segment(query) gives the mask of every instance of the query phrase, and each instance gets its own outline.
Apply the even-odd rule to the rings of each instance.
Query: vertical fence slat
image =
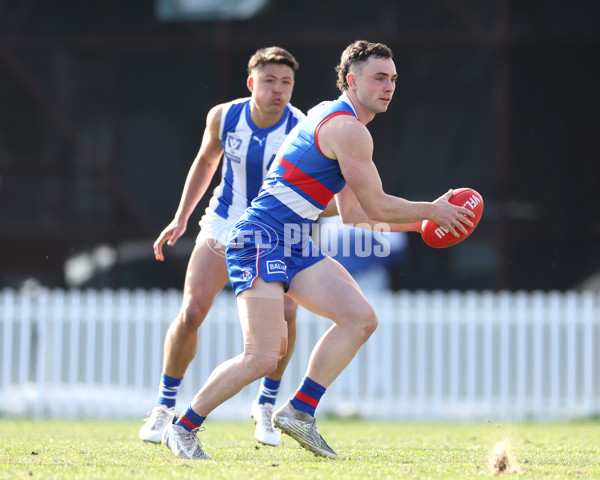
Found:
[[[462,364],[461,360],[462,350],[462,313],[460,308],[456,308],[458,302],[454,301],[450,301],[447,307],[444,306],[444,315],[448,315],[447,323],[450,331],[449,352],[450,357],[449,362],[449,384],[448,403],[450,408],[454,410],[459,408],[461,400],[461,383],[464,378],[462,371]]]
[[[578,387],[581,382],[581,376],[584,372],[579,362],[580,356],[580,352],[577,345],[578,341],[578,334],[581,324],[581,316],[579,296],[572,292],[567,292],[564,297],[564,319],[566,330],[566,340],[564,357],[565,361],[566,389],[564,399],[566,404],[574,405],[580,408],[580,404],[578,396]]]
[[[137,290],[135,293],[133,318],[134,326],[133,356],[134,356],[132,379],[133,387],[138,391],[142,389],[143,385],[143,368],[145,360],[149,351],[145,349],[145,333],[146,319],[149,314],[148,308],[149,306],[149,292],[142,290]]]
[[[404,410],[409,401],[409,383],[411,367],[410,362],[410,327],[414,313],[412,302],[413,297],[406,292],[400,294],[399,303],[399,309],[402,313],[402,320],[399,324],[399,368],[401,373],[399,381],[398,396],[400,400],[401,409]]]
[[[34,312],[34,322],[37,328],[37,339],[35,356],[36,360],[34,384],[38,387],[41,399],[47,395],[47,383],[46,374],[48,365],[46,360],[47,356],[48,320],[49,316],[49,291],[43,288],[37,295],[37,301],[36,308]],[[41,417],[45,412],[41,409],[35,409],[33,413],[36,417]]]
[[[95,366],[98,356],[96,353],[96,326],[99,309],[98,293],[94,290],[89,290],[85,292],[85,298],[86,312],[83,319],[86,325],[85,334],[85,352],[86,350],[85,361],[84,382],[86,386],[90,390],[94,388],[95,380]]]
[[[12,371],[13,344],[14,340],[14,325],[17,314],[16,297],[16,292],[10,288],[0,292],[0,307],[2,311],[0,315],[0,323],[2,334],[2,352],[0,352],[2,363],[0,370],[2,377],[0,380],[0,397],[2,404],[7,406],[9,411],[11,411],[14,396],[11,396],[9,389],[12,385],[13,378]]]
[[[597,368],[595,358],[594,325],[600,321],[600,312],[597,310],[600,305],[600,293],[585,292],[583,295],[583,311],[582,315],[583,325],[583,344],[582,367],[583,365],[582,384],[583,405],[585,411],[589,411],[594,408],[597,401],[594,397],[594,388],[596,380],[595,372]]]
[[[111,373],[114,362],[113,335],[113,325],[116,317],[115,308],[115,304],[118,300],[117,293],[106,289],[101,292],[100,314],[99,318],[101,327],[101,331],[99,336],[101,339],[101,349],[102,361],[99,361],[100,367],[100,386],[103,391],[108,391],[112,383]],[[100,414],[104,416],[109,414],[110,405],[105,400],[99,407]]]
[[[476,311],[472,308],[468,308],[473,304],[468,301],[468,296],[456,292],[457,297],[465,310],[465,322],[467,330],[466,368],[467,381],[466,384],[466,397],[469,398],[472,404],[477,405],[478,384],[479,380],[478,374],[480,370],[480,362],[478,356],[478,348],[480,344],[478,339],[479,325],[477,318]]]
[[[508,292],[501,292],[498,299],[499,317],[500,342],[503,348],[500,348],[499,363],[499,384],[498,388],[499,414],[507,414],[507,401],[512,401],[511,390],[511,377],[513,372],[511,371],[512,359],[511,337],[512,303],[512,295]]]
[[[442,314],[445,310],[443,307],[447,299],[443,294],[435,297],[429,305],[430,307],[426,314],[427,324],[430,326],[433,337],[431,340],[431,361],[433,370],[431,375],[432,385],[431,397],[432,408],[438,407],[442,405],[444,401],[444,379],[446,375],[445,362],[446,351],[444,339],[444,330],[446,322]]]
[[[533,385],[532,408],[539,412],[543,411],[545,398],[545,369],[547,360],[545,354],[545,330],[547,314],[546,301],[546,295],[542,292],[537,291],[532,294],[532,306],[533,342],[533,353],[532,357],[533,367]]]
[[[31,326],[32,304],[31,296],[28,294],[20,296],[20,307],[18,311],[17,320],[19,327],[19,338],[17,374],[17,385],[21,388],[25,389],[29,378],[29,374],[31,366],[30,363],[31,339],[32,335]]]
[[[561,385],[564,375],[564,360],[563,356],[561,332],[563,325],[561,321],[563,317],[561,295],[556,292],[549,293],[549,317],[548,319],[550,331],[550,341],[548,355],[550,370],[547,374],[549,378],[550,385],[550,395],[548,396],[546,408],[552,410],[556,410],[560,408],[562,392],[561,391]]]
[[[64,366],[63,357],[64,331],[65,319],[67,314],[66,301],[66,292],[59,290],[55,290],[52,295],[51,306],[52,304],[50,319],[51,317],[52,332],[49,359],[51,366],[51,373],[50,380],[52,395],[57,396],[57,392],[63,384],[63,374]],[[64,409],[63,405],[58,401],[54,401],[49,407],[50,414],[55,415],[60,411]]]
[[[496,314],[496,310],[494,302],[495,296],[490,292],[485,292],[478,295],[480,304],[480,312],[483,328],[483,356],[482,360],[483,364],[482,375],[483,386],[482,384],[483,397],[485,400],[485,408],[491,411],[496,409],[493,399],[494,397],[494,387],[497,374],[495,370],[496,362],[495,363],[496,356],[495,345],[494,341],[495,337],[494,333],[498,322]]]

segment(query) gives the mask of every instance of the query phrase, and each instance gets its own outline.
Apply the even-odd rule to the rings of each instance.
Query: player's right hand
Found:
[[[160,261],[164,261],[164,257],[162,248],[165,243],[169,246],[174,246],[178,239],[185,233],[186,229],[186,223],[182,224],[175,221],[173,221],[163,230],[157,239],[154,243],[153,247],[156,260]]]
[[[468,217],[474,218],[475,214],[470,210],[462,206],[453,205],[449,201],[453,194],[453,190],[451,189],[432,203],[436,206],[435,216],[430,219],[434,223],[447,229],[456,238],[460,237],[459,231],[464,235],[468,235],[465,225],[472,228],[474,225]]]

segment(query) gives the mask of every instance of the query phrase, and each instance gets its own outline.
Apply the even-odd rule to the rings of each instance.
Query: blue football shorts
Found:
[[[233,228],[229,236],[226,247],[226,259],[230,281],[236,295],[245,290],[250,288],[255,279],[259,276],[266,282],[283,282],[286,293],[291,281],[298,272],[322,260],[325,256],[307,234],[292,244],[267,225],[250,221],[240,220]]]

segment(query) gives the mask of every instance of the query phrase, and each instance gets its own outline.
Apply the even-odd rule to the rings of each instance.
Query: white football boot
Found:
[[[168,408],[164,405],[158,405],[153,408],[144,424],[140,429],[139,434],[139,438],[144,441],[160,444],[163,432],[168,425],[171,424],[175,416],[174,407]]]
[[[316,422],[316,418],[304,412],[295,409],[291,403],[287,402],[273,414],[273,425],[277,427],[283,432],[295,439],[301,446],[315,454],[334,459],[338,459],[338,454],[327,444],[320,434]]]
[[[252,404],[251,411],[251,416],[255,421],[256,426],[254,435],[257,441],[266,445],[275,446],[281,444],[281,432],[272,426],[272,421],[273,405],[269,403],[259,404],[256,402]]]
[[[182,426],[170,423],[164,431],[162,437],[162,443],[180,458],[194,460],[212,460],[203,450],[201,443],[196,434],[204,428],[200,427],[189,431]]]

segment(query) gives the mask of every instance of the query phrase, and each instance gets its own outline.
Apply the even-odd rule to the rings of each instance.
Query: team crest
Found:
[[[229,160],[240,164],[241,158],[241,151],[243,143],[241,137],[234,132],[228,132],[225,143],[225,152]]]
[[[251,279],[253,276],[253,271],[252,267],[246,267],[242,268],[242,279],[245,281]]]

